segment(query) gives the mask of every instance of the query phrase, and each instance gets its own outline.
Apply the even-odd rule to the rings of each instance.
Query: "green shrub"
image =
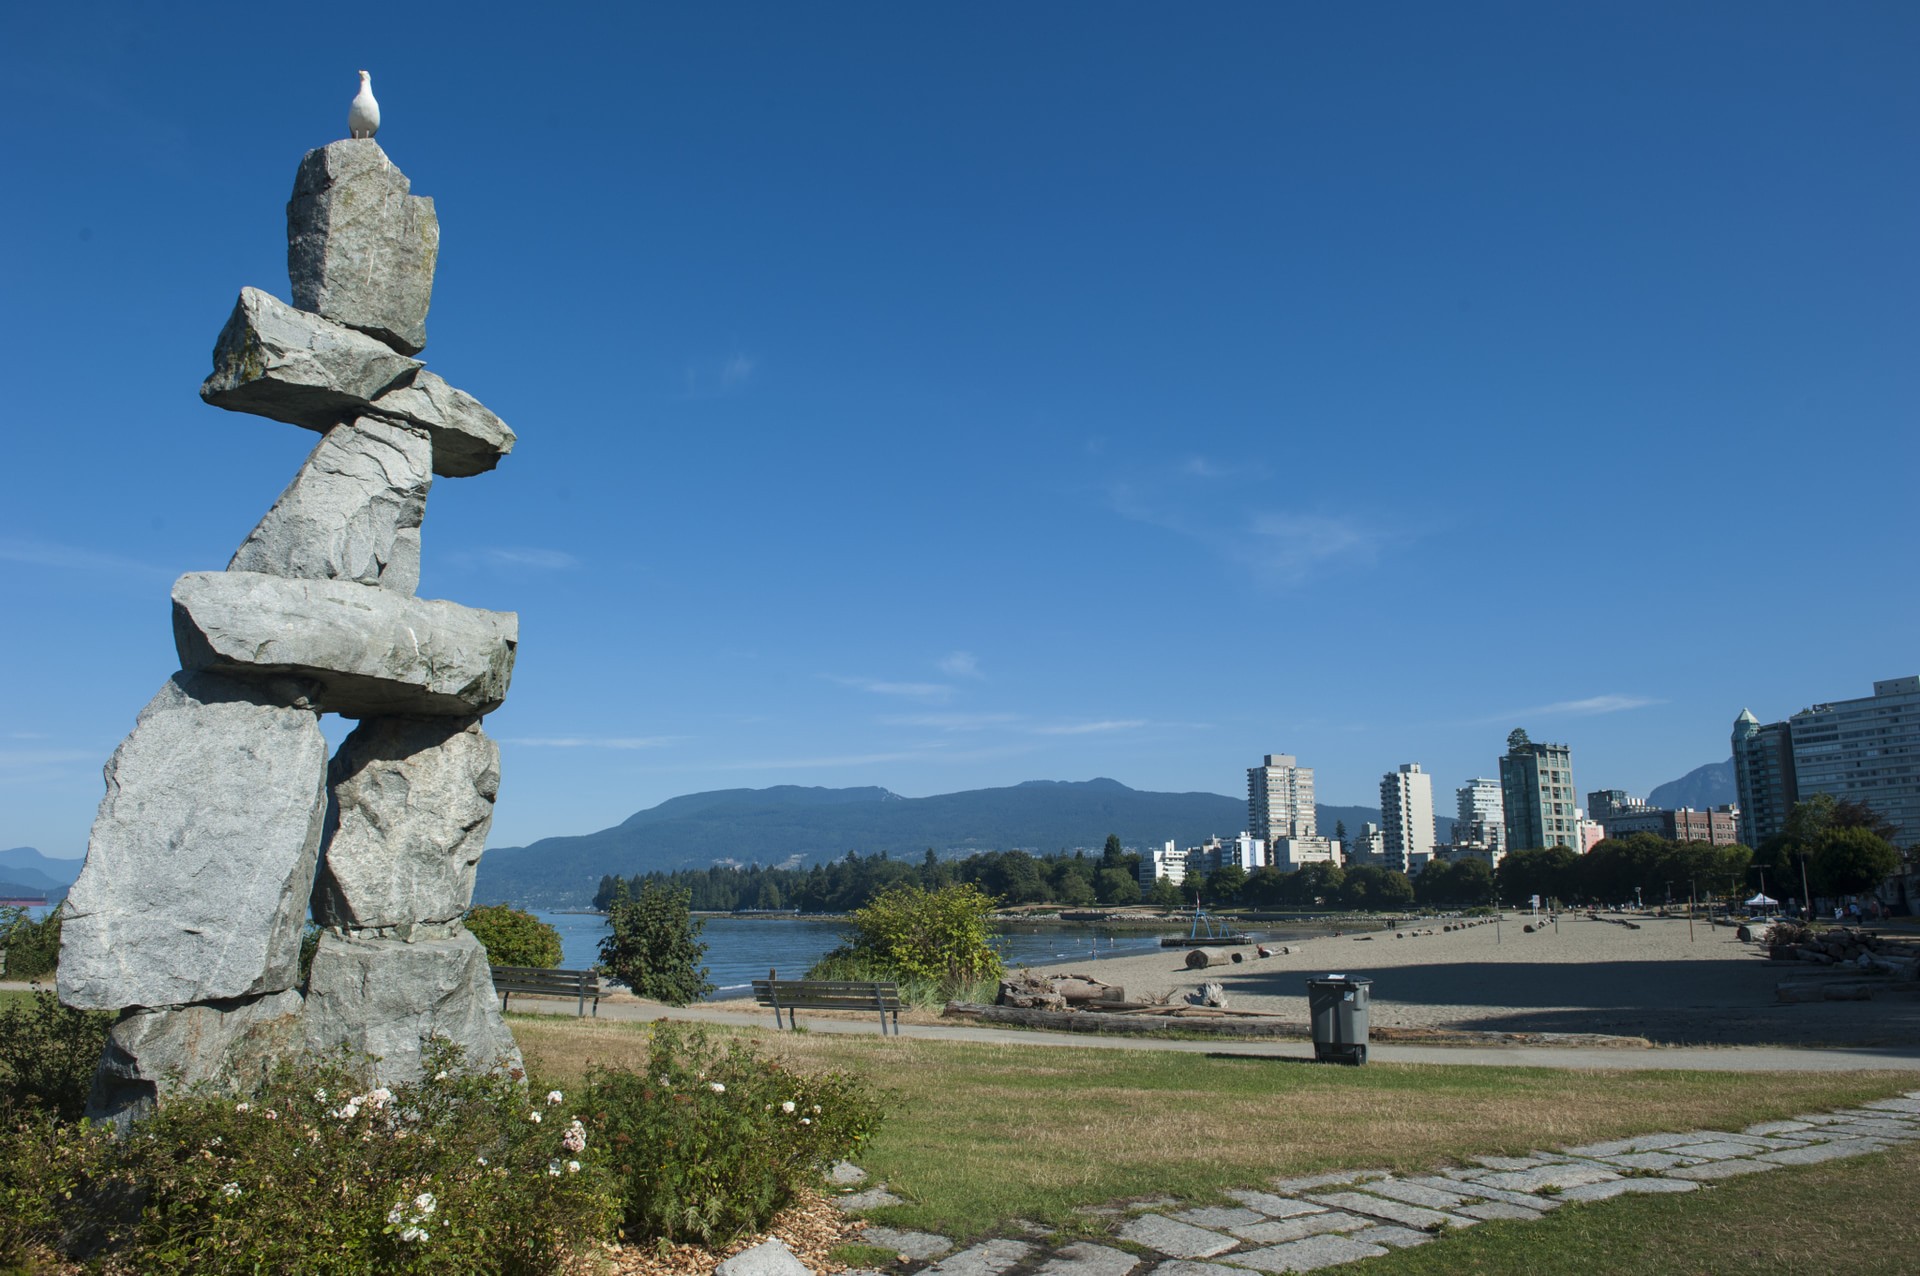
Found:
[[[999,976],[964,980],[902,976],[869,955],[858,952],[849,947],[840,947],[821,957],[805,972],[808,979],[893,981],[897,983],[902,1004],[936,1011],[950,1001],[992,1004],[998,997]]]
[[[858,959],[873,977],[933,981],[948,989],[998,979],[1005,965],[993,945],[989,922],[997,901],[969,883],[957,883],[929,891],[912,884],[901,884],[883,891],[851,915],[855,930],[847,945],[829,957]]]
[[[585,1103],[589,1127],[623,1196],[627,1238],[660,1238],[715,1246],[759,1230],[791,1200],[797,1188],[817,1181],[820,1166],[849,1155],[869,1137],[880,1119],[879,1101],[861,1079],[839,1072],[811,1076],[793,1072],[736,1041],[721,1049],[701,1029],[661,1022],[654,1024],[644,1072],[595,1070],[589,1075]]]
[[[494,965],[556,969],[562,961],[562,944],[558,931],[532,914],[503,904],[472,908],[464,917],[463,924],[486,949],[490,963]]]
[[[287,1062],[247,1097],[193,1095],[169,1100],[121,1139],[93,1127],[25,1122],[8,1131],[0,1155],[0,1208],[20,1206],[19,1221],[0,1224],[1,1258],[16,1261],[23,1247],[97,1245],[107,1269],[155,1273],[543,1273],[557,1270],[588,1241],[609,1234],[617,1212],[598,1150],[561,1095],[530,1096],[524,1084],[503,1074],[464,1074],[458,1050],[442,1041],[422,1052],[430,1080],[364,1092],[341,1061]]]
[[[707,947],[698,937],[705,922],[691,916],[689,891],[670,889],[650,880],[642,883],[638,895],[631,894],[625,882],[617,883],[609,908],[610,933],[600,943],[601,968],[637,994],[673,1005],[686,1005],[713,990],[701,962]]]
[[[52,990],[36,989],[27,1000],[12,1000],[0,1007],[0,1123],[31,1112],[76,1121],[80,1116],[114,1016],[110,1012],[76,1010],[61,1005]]]
[[[39,979],[53,974],[57,969],[64,904],[37,922],[29,919],[23,910],[13,907],[0,912],[0,952],[4,952],[4,978],[20,980]]]

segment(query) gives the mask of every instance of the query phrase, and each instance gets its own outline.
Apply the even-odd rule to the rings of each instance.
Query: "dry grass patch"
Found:
[[[1226,1187],[1258,1185],[1266,1177],[1341,1167],[1423,1170],[1475,1155],[1504,1154],[1670,1129],[1731,1128],[1895,1094],[1914,1085],[1910,1072],[1742,1074],[1692,1072],[1613,1072],[1433,1065],[1378,1065],[1355,1069],[1230,1054],[1089,1049],[749,1031],[762,1051],[800,1068],[840,1068],[864,1074],[892,1096],[892,1113],[862,1162],[912,1203],[876,1213],[876,1219],[964,1238],[986,1233],[1015,1217],[1065,1224],[1076,1207],[1149,1194],[1208,1199]],[[592,1062],[619,1067],[644,1058],[643,1025],[516,1020],[513,1028],[536,1074],[569,1080]]]

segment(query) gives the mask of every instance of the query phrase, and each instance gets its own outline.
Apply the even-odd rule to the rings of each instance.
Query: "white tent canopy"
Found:
[[[1770,897],[1763,893],[1760,893],[1745,902],[1747,907],[1766,907],[1777,906],[1779,901]]]

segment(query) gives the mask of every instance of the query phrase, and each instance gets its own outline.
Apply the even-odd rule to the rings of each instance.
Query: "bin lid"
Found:
[[[1354,986],[1369,985],[1373,982],[1372,978],[1351,976],[1341,973],[1332,973],[1308,980],[1309,985],[1323,985]]]

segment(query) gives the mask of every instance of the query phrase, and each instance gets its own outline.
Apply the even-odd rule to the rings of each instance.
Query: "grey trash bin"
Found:
[[[1366,1062],[1369,1034],[1370,978],[1331,974],[1307,981],[1311,1023],[1316,1060],[1358,1065]]]

